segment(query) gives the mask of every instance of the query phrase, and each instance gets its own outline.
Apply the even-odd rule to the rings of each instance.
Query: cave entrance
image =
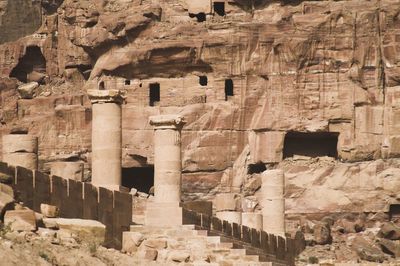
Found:
[[[299,155],[303,156],[314,157],[327,156],[337,158],[338,154],[337,153],[338,133],[328,132],[288,132],[285,137],[284,141],[283,158],[292,157],[295,155]]]
[[[207,86],[208,82],[208,80],[207,76],[199,76],[199,84],[202,86]]]
[[[126,168],[122,168],[122,186],[126,187],[130,189],[132,188],[136,188],[137,190],[142,192],[149,193],[150,188],[155,185],[154,184],[154,168],[155,167],[152,166],[148,167],[138,167]]]
[[[225,16],[225,2],[214,2],[213,4],[214,12],[218,14],[220,16]]]
[[[390,220],[399,220],[400,218],[400,204],[391,204],[389,207],[389,216]]]
[[[196,17],[197,21],[198,22],[202,22],[206,21],[206,14],[203,12],[201,12],[196,14],[190,13],[189,12],[189,17],[192,18]]]
[[[150,90],[149,95],[150,93],[150,97],[149,104],[151,106],[155,106],[159,103],[160,99],[160,84],[158,83],[151,83],[149,88]]]
[[[24,56],[20,58],[18,63],[16,67],[11,71],[10,76],[16,78],[20,81],[26,83],[29,81],[36,81],[40,82],[44,78],[46,71],[46,60],[38,46],[30,46],[26,48],[26,52]]]
[[[225,101],[228,101],[230,97],[234,96],[234,90],[233,83],[232,79],[226,79],[225,82]]]

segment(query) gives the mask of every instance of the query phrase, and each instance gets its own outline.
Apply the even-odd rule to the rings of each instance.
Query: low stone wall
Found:
[[[292,238],[277,236],[263,231],[259,231],[255,229],[235,223],[231,223],[204,214],[189,210],[183,208],[183,224],[193,224],[200,227],[202,229],[207,230],[211,233],[226,238],[227,241],[234,243],[234,246],[241,247],[267,260],[278,264],[289,265],[294,265],[295,257],[303,251],[305,246],[304,240],[301,238],[292,239]]]
[[[0,161],[0,173],[8,174],[13,177],[13,184],[17,200],[23,202],[25,206],[39,213],[41,203],[54,205],[58,207],[62,218],[75,218],[96,220],[102,223],[106,226],[106,234],[104,246],[118,249],[122,249],[122,231],[128,231],[132,220],[132,196],[129,194],[96,187],[90,184],[68,179],[64,179],[57,176],[49,176],[38,171],[34,171],[21,167],[10,166]]]

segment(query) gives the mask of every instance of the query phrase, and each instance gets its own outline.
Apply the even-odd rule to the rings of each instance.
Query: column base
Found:
[[[179,203],[156,203],[152,202],[152,203],[148,202],[147,207],[145,213],[145,226],[160,227],[167,227],[181,225],[183,224],[182,221],[183,216],[181,207],[179,207]]]

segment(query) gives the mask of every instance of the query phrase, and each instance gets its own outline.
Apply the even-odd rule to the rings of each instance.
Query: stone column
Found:
[[[285,211],[284,188],[284,174],[282,170],[269,170],[262,173],[262,187],[261,185],[262,201],[263,230],[276,235],[285,236]]]
[[[119,190],[121,185],[122,139],[122,129],[121,122],[122,114],[121,105],[124,99],[120,91],[118,90],[88,90],[88,95],[92,104],[92,154],[91,158],[92,162],[92,185],[104,187],[111,189]]]
[[[261,213],[249,212],[243,212],[242,215],[242,225],[259,230],[259,231],[263,229],[262,216],[262,214]]]
[[[241,212],[237,211],[238,207],[237,206],[239,203],[235,197],[235,193],[220,193],[222,194],[217,194],[215,199],[216,213],[216,217],[222,220],[229,221],[227,222],[241,224],[242,222],[242,217]]]
[[[37,156],[38,148],[38,138],[34,136],[25,134],[12,134],[8,135],[3,135],[2,140],[2,145],[3,161],[11,165],[24,167],[29,169],[36,170],[38,169],[38,154]]]
[[[67,179],[71,179],[77,181],[83,181],[84,165],[83,163],[79,162],[55,162],[51,164],[51,175],[58,176]]]
[[[155,226],[165,226],[182,224],[182,210],[179,206],[181,199],[181,130],[185,122],[183,117],[176,115],[161,115],[150,117],[150,124],[154,126],[154,202],[147,205],[145,224]]]

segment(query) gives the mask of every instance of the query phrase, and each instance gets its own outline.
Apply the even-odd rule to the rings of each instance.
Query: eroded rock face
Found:
[[[85,90],[100,88],[122,90],[127,97],[122,109],[122,164],[125,169],[151,169],[153,163],[153,138],[148,120],[153,115],[178,113],[188,120],[182,132],[183,186],[185,199],[212,198],[219,192],[243,193],[247,197],[258,196],[260,185],[256,176],[272,164],[286,171],[286,206],[289,212],[323,212],[360,210],[373,212],[387,210],[388,204],[398,202],[397,192],[399,187],[397,168],[400,151],[399,103],[400,73],[397,51],[399,42],[400,6],[396,1],[322,1],[289,3],[284,2],[257,1],[257,5],[249,5],[244,1],[225,1],[223,10],[215,10],[208,0],[204,6],[181,0],[176,1],[122,0],[42,1],[43,11],[41,27],[32,35],[0,45],[1,133],[5,134],[15,127],[28,127],[29,133],[39,136],[40,169],[48,170],[48,162],[62,160],[85,161],[86,176],[91,162],[91,107]],[[280,163],[284,159],[311,160],[320,155],[340,158],[317,168],[307,161],[304,165]],[[40,82],[33,99],[19,99],[15,87],[29,81]],[[0,28],[3,24],[11,1],[0,1]],[[28,55],[41,60],[25,60]]]

